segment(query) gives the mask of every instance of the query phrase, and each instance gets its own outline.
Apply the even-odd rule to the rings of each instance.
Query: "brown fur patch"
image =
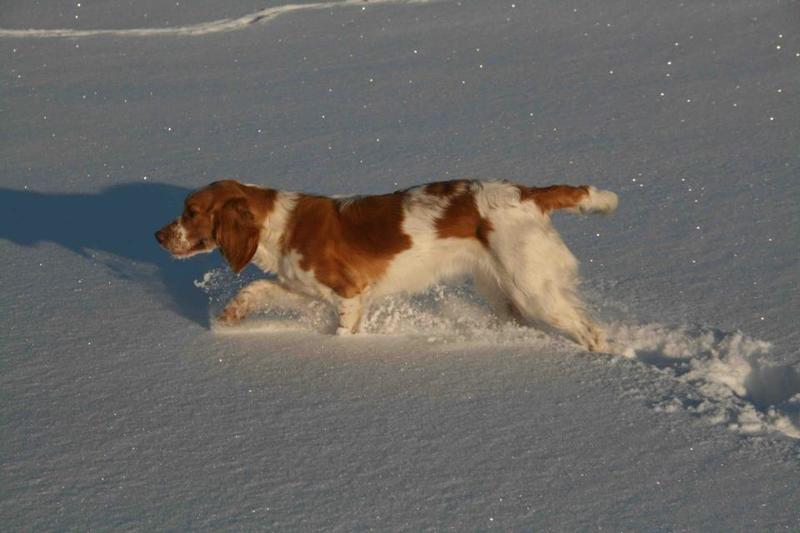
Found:
[[[248,209],[252,212],[254,217],[262,222],[272,210],[278,191],[242,184],[233,180],[224,180],[212,183],[190,195],[185,202],[187,209],[194,207],[205,213],[210,213],[231,199],[242,198],[246,200]]]
[[[402,231],[404,193],[397,192],[390,194],[350,199],[345,201],[316,196],[300,195],[290,216],[284,238],[285,251],[295,250],[301,254],[300,268],[312,271],[319,282],[331,288],[335,293],[344,298],[350,298],[359,294],[383,275],[395,255],[411,247],[411,237]]]
[[[228,262],[232,270],[238,273],[250,262],[258,247],[260,235],[260,225],[256,223],[255,218],[248,207],[247,202],[244,198],[235,198],[226,202],[217,212],[214,234],[214,239],[223,256]]]
[[[469,183],[467,180],[452,180],[450,181],[436,182],[425,185],[424,189],[424,193],[436,196],[450,196],[454,194],[462,192]]]
[[[544,214],[548,214],[552,210],[575,207],[581,200],[589,194],[589,190],[588,186],[580,186],[576,187],[567,185],[555,185],[541,188],[529,187],[518,185],[521,201],[534,201],[539,208]]]
[[[475,238],[484,246],[488,248],[488,235],[493,229],[490,221],[482,217],[478,211],[476,202],[473,193],[468,191],[452,198],[450,203],[440,218],[435,221],[435,225],[438,237],[443,238],[453,237],[458,238]]]

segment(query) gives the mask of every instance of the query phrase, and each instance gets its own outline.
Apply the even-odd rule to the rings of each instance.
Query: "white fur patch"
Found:
[[[280,239],[284,233],[288,219],[297,201],[298,193],[278,191],[273,209],[264,222],[260,236],[259,246],[253,259],[253,263],[266,272],[279,272],[281,255],[280,244]]]
[[[588,195],[578,203],[578,210],[582,213],[600,213],[607,214],[615,211],[618,205],[618,196],[613,192],[605,190],[599,190],[590,186]]]
[[[177,230],[175,234],[176,239],[178,244],[182,249],[187,250],[190,248],[190,244],[188,240],[186,230],[182,224],[179,221],[176,225]]]

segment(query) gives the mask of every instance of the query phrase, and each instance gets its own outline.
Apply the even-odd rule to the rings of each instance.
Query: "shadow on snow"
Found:
[[[56,194],[0,188],[0,238],[25,246],[33,246],[42,242],[53,242],[90,260],[102,263],[119,278],[141,282],[147,289],[167,296],[165,304],[183,316],[203,326],[208,327],[207,297],[193,285],[193,281],[220,262],[216,255],[205,255],[181,262],[175,260],[157,244],[154,238],[155,231],[180,214],[184,198],[191,190],[186,188],[160,183],[126,183],[109,187],[98,193],[82,194]],[[99,257],[92,252],[102,252]],[[142,269],[141,265],[152,267]]]

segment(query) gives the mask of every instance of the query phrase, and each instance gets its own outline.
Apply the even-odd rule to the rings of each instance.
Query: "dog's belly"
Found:
[[[490,260],[486,249],[476,240],[460,238],[438,238],[427,240],[417,238],[415,245],[393,257],[386,271],[365,290],[370,297],[378,297],[401,293],[415,293],[423,291],[435,283],[468,276],[482,268],[482,264]],[[317,279],[316,273],[312,270],[306,270],[300,267],[302,257],[294,251],[276,261],[265,253],[257,255],[257,265],[265,271],[271,271],[276,273],[281,284],[293,292],[314,298],[332,302],[337,299],[335,292]]]
[[[384,274],[371,289],[371,295],[377,297],[398,293],[414,293],[423,291],[432,285],[440,281],[470,276],[480,265],[481,261],[486,261],[488,255],[482,245],[475,241],[459,238],[439,239],[422,246],[416,245],[394,257],[391,264]]]

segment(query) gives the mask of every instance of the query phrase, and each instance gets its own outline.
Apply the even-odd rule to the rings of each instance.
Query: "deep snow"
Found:
[[[176,2],[6,2],[0,10],[1,81],[0,140],[1,359],[0,520],[5,529],[494,529],[796,530],[800,525],[800,355],[798,348],[800,49],[797,1],[347,2]],[[364,335],[344,339],[330,336],[331,317],[322,305],[299,312],[276,307],[232,330],[210,326],[209,318],[244,281],[259,275],[253,268],[237,279],[217,255],[172,262],[151,238],[154,230],[177,214],[188,191],[222,177],[320,193],[373,193],[460,176],[497,177],[532,184],[588,182],[620,193],[620,210],[610,218],[557,216],[557,228],[582,262],[583,292],[615,343],[615,355],[594,355],[535,330],[497,323],[466,286],[437,287],[424,295],[388,300],[370,312]]]

